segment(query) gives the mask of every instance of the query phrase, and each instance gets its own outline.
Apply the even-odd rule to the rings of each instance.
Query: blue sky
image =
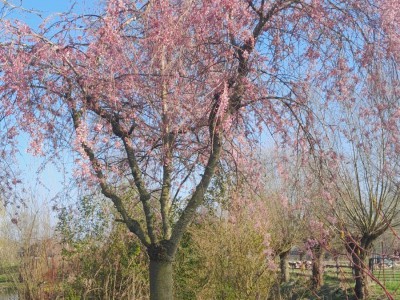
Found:
[[[73,3],[73,1],[67,0],[22,0],[22,7],[28,9],[37,10],[43,12],[44,14],[48,14],[56,12],[63,12],[69,9]],[[15,0],[14,3],[18,3]]]
[[[93,13],[98,12],[99,5],[105,0],[83,0],[79,1],[67,0],[9,0],[10,3],[17,7],[20,7],[24,10],[15,9],[8,17],[20,19],[22,21],[28,24],[32,27],[36,27],[41,24],[43,20],[49,17],[54,16],[60,13],[66,12],[71,10],[75,13],[79,14],[86,13]],[[35,12],[30,14],[29,11]]]
[[[83,0],[79,1],[65,0],[22,0],[21,2],[17,0],[10,1],[16,5],[21,3],[23,8],[37,11],[42,12],[44,16],[47,16],[54,13],[64,12],[69,10],[73,5],[77,13],[85,12],[84,13],[96,8],[96,3],[100,2],[96,0]]]

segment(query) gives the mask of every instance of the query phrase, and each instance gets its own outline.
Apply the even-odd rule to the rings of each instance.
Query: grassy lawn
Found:
[[[310,281],[311,275],[311,271],[307,270],[292,270],[291,275],[292,280],[288,283],[283,285],[281,291],[283,296],[287,299],[313,299],[336,300],[353,299],[354,295],[353,291],[354,285],[354,280],[350,268],[344,268],[336,272],[336,269],[327,269],[324,275],[324,284],[317,293],[312,291]],[[395,299],[400,299],[400,266],[394,269],[390,268],[383,270],[378,269],[374,271],[374,275],[392,296]],[[377,283],[372,281],[370,287],[370,295],[369,299],[374,300],[388,299],[382,287]]]
[[[395,299],[400,299],[400,267],[395,267],[397,268],[390,268],[383,270],[378,270],[374,271],[374,275],[379,281],[394,298]],[[371,289],[374,294],[383,295],[385,295],[382,287],[380,287],[378,283],[373,283]],[[380,299],[384,299],[386,298],[382,298]]]

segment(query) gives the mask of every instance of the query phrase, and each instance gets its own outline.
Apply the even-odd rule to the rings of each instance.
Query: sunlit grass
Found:
[[[310,286],[311,270],[301,270],[297,269],[291,271],[291,277],[293,281],[304,287],[302,289],[298,287],[296,292],[299,298],[297,299],[327,299],[331,300],[352,299],[354,294],[353,290],[354,286],[354,279],[350,268],[339,268],[339,271],[333,268],[325,271],[324,276],[324,284],[318,292],[316,293],[311,290]],[[391,296],[395,299],[400,299],[400,268],[388,268],[384,269],[376,269],[373,274],[380,284],[370,279],[370,294],[368,299],[388,299],[384,289],[380,286],[382,285]]]

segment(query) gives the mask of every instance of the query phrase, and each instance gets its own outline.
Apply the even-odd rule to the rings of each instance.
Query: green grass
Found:
[[[374,275],[390,294],[396,299],[400,299],[400,268],[389,268],[385,269],[376,269],[373,273]],[[382,297],[379,299],[386,299],[385,293],[382,287],[377,283],[373,282],[371,286],[371,294]]]
[[[291,284],[286,284],[286,288],[292,286],[294,287],[290,290],[283,289],[285,296],[289,296],[285,299],[313,299],[336,300],[352,299],[354,295],[353,291],[354,285],[354,280],[350,269],[343,269],[338,273],[333,270],[326,271],[324,275],[324,284],[317,293],[311,291],[311,285],[310,281],[311,275],[311,271],[292,270],[291,274],[292,282]],[[394,299],[400,299],[400,268],[394,269],[376,270],[374,275],[381,283]],[[380,285],[375,282],[371,281],[370,288],[370,295],[368,299],[375,300],[379,300],[388,299],[384,291]]]

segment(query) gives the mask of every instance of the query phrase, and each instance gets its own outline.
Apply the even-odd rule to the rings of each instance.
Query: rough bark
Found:
[[[367,299],[369,294],[368,287],[368,274],[367,276],[368,266],[367,261],[368,253],[367,249],[369,249],[370,241],[366,243],[365,242],[366,239],[363,238],[359,245],[353,241],[348,242],[346,246],[347,250],[351,256],[353,264],[353,271],[354,275],[355,283],[354,291],[356,299]]]
[[[288,282],[290,278],[289,274],[288,261],[288,259],[289,251],[285,251],[287,252],[281,252],[283,253],[279,254],[280,261],[281,279],[281,283]]]
[[[322,262],[323,252],[323,248],[318,244],[312,248],[313,257],[312,260],[312,285],[314,290],[318,290],[323,284],[323,267]]]
[[[354,267],[355,285],[354,292],[355,290],[356,299],[367,299],[369,294],[368,289],[368,278],[366,273],[365,270],[367,267],[367,265],[365,261],[365,251],[361,250],[359,255],[355,254],[353,256]]]

